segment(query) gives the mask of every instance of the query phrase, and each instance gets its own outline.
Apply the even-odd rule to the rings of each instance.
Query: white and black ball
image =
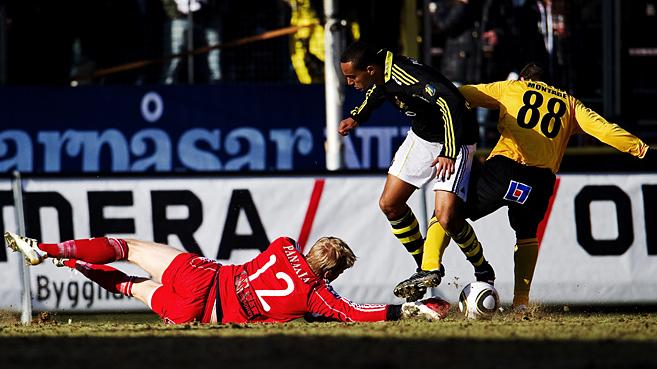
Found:
[[[467,318],[472,319],[491,319],[500,306],[499,301],[499,296],[495,288],[491,284],[484,282],[472,282],[463,289],[459,297],[459,310],[464,313]]]

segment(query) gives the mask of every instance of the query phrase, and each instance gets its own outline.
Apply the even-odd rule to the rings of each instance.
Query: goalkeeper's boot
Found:
[[[37,265],[47,258],[47,253],[39,249],[37,241],[34,239],[21,236],[9,232],[5,232],[4,236],[7,247],[11,249],[15,252],[20,252],[25,259],[28,265]]]
[[[486,260],[486,262],[475,268],[474,274],[477,281],[482,282],[486,282],[494,286],[495,277],[495,273],[491,265]]]
[[[412,276],[398,284],[393,291],[396,297],[405,298],[409,301],[416,301],[424,296],[427,288],[436,287],[440,284],[441,280],[444,275],[444,268],[441,264],[440,270],[425,271],[419,268],[417,270]]]

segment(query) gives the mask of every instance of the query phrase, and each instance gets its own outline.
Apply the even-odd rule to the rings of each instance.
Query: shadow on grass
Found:
[[[275,335],[264,337],[144,337],[140,338],[92,337],[0,337],[0,369],[17,368],[104,368],[121,369],[135,367],[146,368],[151,367],[185,369],[197,367],[210,368],[255,367],[260,368],[374,368],[378,369],[395,368],[550,368],[657,368],[657,343],[634,341],[525,341],[521,340],[491,341],[463,339],[388,339],[333,337],[295,337]]]

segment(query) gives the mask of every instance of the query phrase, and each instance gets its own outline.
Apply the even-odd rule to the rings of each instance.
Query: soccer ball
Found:
[[[466,286],[462,291],[459,298],[459,310],[464,313],[467,318],[472,319],[491,319],[499,307],[499,297],[497,292],[491,284],[484,282],[472,282]]]

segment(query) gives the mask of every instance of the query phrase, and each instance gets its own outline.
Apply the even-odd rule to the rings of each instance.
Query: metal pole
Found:
[[[188,84],[194,84],[194,57],[192,53],[194,49],[194,32],[193,13],[191,9],[192,5],[192,0],[188,0],[187,26],[187,50],[189,54],[187,58],[188,70]]]
[[[331,171],[338,170],[342,167],[342,144],[341,139],[337,131],[342,115],[344,96],[341,71],[339,69],[339,57],[342,47],[342,26],[336,16],[336,0],[324,0],[324,10],[326,21],[324,32],[325,48],[325,72],[326,138],[326,169]]]
[[[22,257],[19,260],[19,270],[22,277],[22,288],[21,292],[22,298],[22,305],[21,320],[22,324],[27,325],[31,324],[32,315],[31,292],[31,281],[29,268],[25,263]],[[25,231],[23,200],[22,182],[20,174],[18,171],[14,171],[13,174],[12,188],[14,200],[15,215],[17,226],[17,230],[19,234],[24,235]]]

